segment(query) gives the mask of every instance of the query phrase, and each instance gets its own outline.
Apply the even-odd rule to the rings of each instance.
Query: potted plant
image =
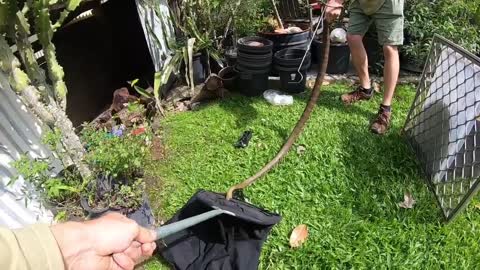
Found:
[[[87,184],[82,190],[80,204],[90,217],[95,217],[109,211],[117,211],[132,217],[140,224],[145,226],[152,225],[153,219],[148,200],[145,194],[145,184],[143,180],[143,168],[148,161],[149,153],[148,144],[151,140],[148,124],[145,120],[145,108],[139,102],[130,102],[119,112],[114,115],[114,126],[110,128],[96,128],[90,125],[84,126],[81,135],[87,149],[86,160],[94,170],[96,177]]]
[[[88,213],[88,217],[93,218],[97,217],[109,211],[113,211],[121,213],[136,220],[141,226],[152,226],[154,222],[147,196],[145,194],[145,184],[142,178],[136,178],[135,180],[124,178],[114,178],[110,176],[101,175],[87,187],[83,193],[80,202],[83,209]]]

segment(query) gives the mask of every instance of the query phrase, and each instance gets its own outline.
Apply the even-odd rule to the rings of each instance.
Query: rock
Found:
[[[127,88],[123,87],[114,91],[112,104],[111,107],[112,110],[115,114],[115,112],[119,112],[124,108],[127,103],[132,102],[138,100],[138,98],[134,96],[129,94],[129,92]]]

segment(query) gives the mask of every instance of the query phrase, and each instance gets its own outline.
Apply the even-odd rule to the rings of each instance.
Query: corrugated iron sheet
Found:
[[[41,140],[42,132],[41,123],[35,116],[28,112],[25,106],[15,94],[10,87],[6,75],[0,72],[0,226],[5,226],[11,228],[16,228],[37,222],[46,222],[48,223],[52,221],[52,213],[41,204],[38,199],[38,195],[31,186],[20,177],[11,185],[7,185],[12,178],[17,178],[17,173],[12,167],[10,163],[14,160],[18,159],[22,154],[27,154],[33,158],[41,157],[44,158],[50,155],[48,149],[41,145]],[[30,190],[34,195],[28,199],[24,194],[24,190]]]
[[[137,10],[147,44],[149,48],[150,54],[156,71],[161,71],[166,62],[170,60],[171,56],[171,52],[166,41],[173,37],[173,27],[170,19],[169,8],[168,4],[166,0],[157,0],[155,3],[159,12],[162,14],[160,19],[157,15],[155,11],[147,1],[143,0],[136,0]]]

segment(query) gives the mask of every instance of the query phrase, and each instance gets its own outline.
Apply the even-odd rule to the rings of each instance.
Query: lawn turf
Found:
[[[309,122],[294,147],[281,164],[258,182],[244,191],[251,203],[280,214],[284,218],[272,231],[263,249],[259,269],[479,269],[480,213],[473,205],[455,221],[447,225],[442,223],[440,211],[433,196],[427,188],[413,154],[400,133],[415,92],[412,86],[398,86],[393,108],[393,126],[387,135],[380,136],[369,133],[369,124],[374,117],[382,96],[378,95],[371,101],[345,107],[339,100],[339,95],[349,89],[344,85],[332,85],[325,88]],[[199,189],[222,192],[254,173],[275,155],[301,114],[308,98],[307,94],[296,96],[293,106],[279,107],[270,105],[261,98],[232,97],[203,107],[197,111],[170,115],[164,120],[162,133],[167,155],[166,159],[151,166],[148,173],[159,176],[162,180],[150,186],[150,196],[158,217],[169,218]],[[288,244],[290,232],[299,224],[308,224],[309,238],[301,248],[291,249]],[[233,145],[243,132],[249,129],[253,130],[253,137],[247,149],[235,149]],[[411,191],[417,202],[414,209],[402,209],[397,206],[406,190]],[[165,268],[155,259],[146,265],[146,269]],[[301,144],[307,149],[303,154],[297,153],[296,147]]]

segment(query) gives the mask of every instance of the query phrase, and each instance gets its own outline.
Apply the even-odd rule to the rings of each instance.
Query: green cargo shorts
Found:
[[[360,35],[364,36],[373,21],[375,24],[378,35],[378,40],[380,45],[402,45],[404,40],[404,16],[403,12],[404,4],[404,0],[385,0],[385,3],[380,8],[380,9],[371,15],[366,15],[358,1],[354,0],[349,8],[350,17],[349,22],[349,26],[347,31],[349,34]]]

